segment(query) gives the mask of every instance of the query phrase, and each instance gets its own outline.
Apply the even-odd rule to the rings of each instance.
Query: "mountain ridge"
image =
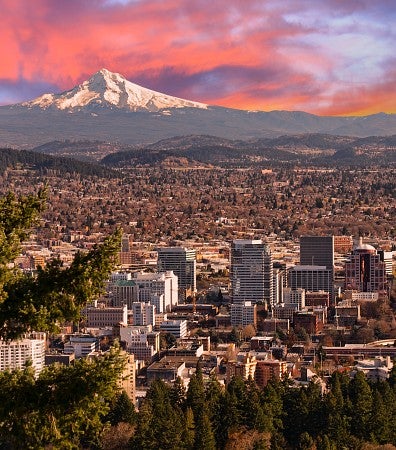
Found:
[[[319,116],[301,111],[247,111],[217,106],[181,99],[147,89],[128,81],[121,75],[102,69],[87,80],[72,89],[60,94],[46,94],[31,101],[0,107],[0,146],[25,149],[52,141],[69,139],[86,140],[98,140],[106,142],[119,142],[126,145],[147,144],[180,135],[212,135],[220,138],[250,140],[248,139],[271,138],[287,135],[314,133],[362,137],[392,135],[396,133],[396,114],[379,113],[368,116],[339,117],[335,116]]]

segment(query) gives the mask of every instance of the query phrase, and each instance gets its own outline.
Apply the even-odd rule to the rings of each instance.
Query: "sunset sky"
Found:
[[[59,92],[70,89],[102,68],[121,73],[129,80],[148,88],[187,99],[234,108],[261,110],[300,110],[323,115],[362,115],[380,112],[396,113],[396,2],[391,0],[65,0],[0,0],[1,23],[0,32],[0,105],[30,100],[46,92]]]

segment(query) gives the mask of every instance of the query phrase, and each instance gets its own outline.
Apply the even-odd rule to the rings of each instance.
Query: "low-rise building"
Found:
[[[258,359],[255,372],[255,381],[259,387],[265,387],[270,380],[281,380],[284,375],[287,374],[287,365],[286,361],[282,361],[269,359]]]
[[[161,331],[172,334],[177,338],[182,338],[186,336],[187,336],[188,332],[187,327],[187,320],[166,320],[161,323],[160,328]]]

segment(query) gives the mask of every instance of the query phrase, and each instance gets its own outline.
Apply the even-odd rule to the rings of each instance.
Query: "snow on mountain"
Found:
[[[194,108],[207,109],[208,105],[179,98],[160,93],[140,86],[127,80],[120,74],[111,72],[106,69],[102,69],[96,73],[88,80],[70,90],[60,94],[45,94],[31,101],[22,103],[22,106],[31,108],[36,107],[44,109],[53,108],[61,110],[79,110],[88,106],[92,106],[113,107],[125,110],[136,111],[147,111],[154,112],[172,108]]]

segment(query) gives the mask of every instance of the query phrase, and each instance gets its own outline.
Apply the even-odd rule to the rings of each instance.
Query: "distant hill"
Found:
[[[109,178],[117,177],[119,175],[114,171],[101,165],[77,161],[77,159],[57,157],[31,151],[8,149],[0,149],[0,173],[4,173],[6,169],[25,168],[39,171],[42,173],[55,173],[59,175],[70,173],[79,174],[83,176],[93,176]]]
[[[171,157],[186,158],[192,163],[194,161],[198,163],[228,166],[241,166],[256,164],[269,164],[290,163],[330,165],[339,164],[348,164],[355,165],[396,163],[396,136],[386,137],[355,138],[318,134],[313,135],[283,136],[278,138],[243,141],[239,140],[230,140],[208,136],[181,136],[160,141],[145,147],[135,148],[110,154],[103,158],[102,163],[112,167],[121,167],[137,165],[147,165],[160,164]]]

